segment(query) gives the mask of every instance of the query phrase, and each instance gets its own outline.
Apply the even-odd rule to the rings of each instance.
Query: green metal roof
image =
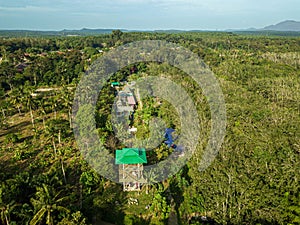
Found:
[[[118,164],[138,164],[147,163],[146,152],[144,148],[124,148],[121,150],[116,150],[116,154],[115,163]]]
[[[116,86],[120,85],[120,83],[118,82],[111,82],[111,85]]]

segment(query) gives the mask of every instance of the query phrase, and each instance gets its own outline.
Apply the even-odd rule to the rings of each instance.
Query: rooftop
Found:
[[[116,154],[115,163],[118,164],[140,164],[147,163],[146,152],[144,148],[124,148],[121,150],[116,150]]]

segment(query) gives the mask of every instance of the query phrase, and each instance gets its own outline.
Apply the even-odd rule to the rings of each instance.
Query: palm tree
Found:
[[[38,110],[37,111],[40,117],[41,115],[43,123],[44,131],[46,130],[45,117],[47,113],[46,112],[46,102],[44,98],[42,97],[43,98],[39,98],[37,102],[38,106]]]
[[[47,120],[47,124],[45,133],[47,141],[51,140],[53,146],[55,159],[56,157],[57,159],[57,152],[58,148],[57,147],[63,147],[59,144],[61,144],[61,141],[62,137],[66,136],[67,133],[69,128],[68,127],[68,121],[63,119],[52,119],[48,121]],[[59,160],[64,178],[65,183],[67,183],[65,171],[64,166],[64,154],[63,156],[61,151],[58,153],[61,153],[59,157]],[[56,138],[58,141],[58,146],[57,145]]]
[[[30,225],[35,225],[40,223],[45,220],[44,219],[46,216],[46,224],[49,225],[53,225],[55,220],[55,216],[54,212],[62,212],[69,213],[70,211],[62,205],[64,201],[68,198],[67,196],[63,197],[60,197],[61,192],[56,193],[53,187],[47,186],[46,184],[42,184],[42,187],[37,187],[36,198],[32,198],[31,201],[35,209],[35,214],[30,222]]]
[[[32,86],[29,85],[31,84],[26,83],[23,88],[23,102],[25,103],[26,107],[29,111],[30,112],[31,120],[33,128],[35,128],[35,124],[34,120],[33,109],[35,106],[35,102],[32,96],[33,90]]]
[[[4,190],[5,186],[3,184],[0,188],[0,220],[3,225],[9,225],[10,223],[10,215],[12,211],[17,205],[14,201],[10,201],[8,204],[4,202],[3,198],[4,196]]]
[[[2,224],[4,224],[9,225],[10,223],[10,215],[12,211],[17,205],[14,201],[9,202],[11,203],[6,204],[0,203],[1,216],[1,220]]]
[[[143,171],[143,175],[146,180],[147,183],[144,184],[146,189],[146,194],[150,193],[149,192],[149,187],[150,187],[157,182],[158,175],[154,173],[156,172],[151,169],[148,171]]]
[[[22,88],[19,87],[14,89],[9,93],[10,99],[10,103],[16,107],[18,111],[19,115],[21,115],[22,99]]]
[[[59,107],[61,103],[59,102],[61,101],[60,96],[56,91],[57,90],[53,90],[53,93],[51,93],[51,96],[49,96],[48,100],[50,106],[51,104],[52,112],[54,115],[54,119],[58,118],[57,117],[57,112],[59,111]]]
[[[56,149],[57,151],[56,142],[56,137],[58,141],[58,144],[61,144],[61,138],[67,134],[68,130],[68,121],[67,121],[63,119],[50,119],[52,120],[48,120],[46,124],[46,130],[45,134],[48,140],[51,139],[54,150],[55,156],[56,158]]]
[[[65,86],[64,86],[62,91],[62,95],[63,103],[62,103],[65,108],[67,108],[68,112],[69,121],[70,125],[70,128],[72,128],[72,117],[71,113],[72,111],[73,95],[72,89],[69,89]]]
[[[4,100],[0,99],[0,106],[2,113],[2,117],[1,115],[0,119],[1,117],[0,122],[1,127],[2,125],[5,126],[6,124],[6,119],[7,117],[6,112],[10,106],[8,105],[10,105],[9,101],[8,101],[4,99],[2,99]]]

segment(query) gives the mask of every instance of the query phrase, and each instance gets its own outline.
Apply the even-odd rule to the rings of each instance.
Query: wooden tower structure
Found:
[[[146,152],[144,148],[124,148],[121,150],[116,150],[116,153],[115,164],[119,165],[119,182],[123,182],[123,190],[126,191],[139,191],[143,183],[146,183],[146,181],[143,177],[143,164],[148,162],[147,161]]]

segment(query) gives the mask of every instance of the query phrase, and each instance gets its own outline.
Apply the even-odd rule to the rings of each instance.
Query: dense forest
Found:
[[[299,189],[300,145],[300,37],[260,36],[220,32],[160,33],[134,32],[126,33],[116,30],[109,34],[79,37],[0,37],[0,206],[0,224],[75,224],[250,224],[300,224],[300,193]],[[164,40],[178,44],[199,55],[210,68],[218,79],[225,98],[227,117],[226,137],[217,156],[211,165],[204,171],[199,170],[199,160],[207,142],[211,121],[208,103],[200,88],[181,71],[165,64],[151,63],[141,63],[118,71],[107,83],[98,99],[95,117],[99,136],[108,149],[114,150],[124,147],[114,135],[110,115],[116,91],[110,86],[110,82],[122,80],[133,81],[140,77],[163,74],[184,87],[196,105],[203,133],[194,155],[185,166],[175,175],[162,182],[145,184],[139,192],[124,192],[121,184],[113,182],[98,174],[84,159],[79,150],[73,134],[71,113],[75,90],[80,80],[93,62],[118,46],[138,40]],[[142,139],[148,135],[150,118],[154,116],[162,118],[168,126],[180,127],[178,116],[168,102],[162,100],[157,108],[157,98],[144,98],[142,109],[136,112],[134,126],[138,128],[137,136]],[[148,154],[149,163],[155,163],[166,158],[172,149],[163,144]]]

